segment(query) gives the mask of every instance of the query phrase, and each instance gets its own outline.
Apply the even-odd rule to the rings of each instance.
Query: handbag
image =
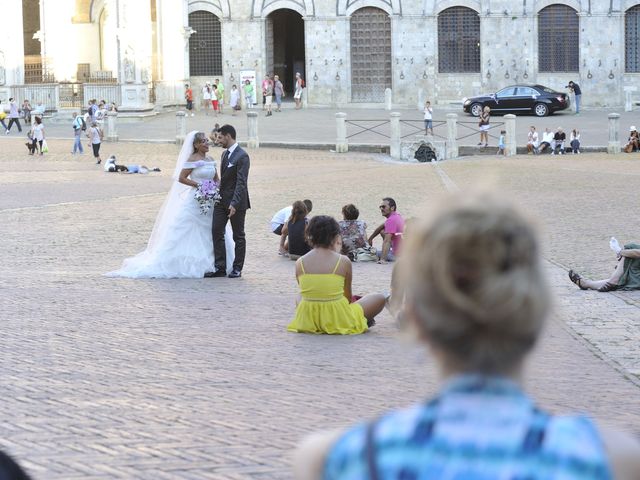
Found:
[[[353,258],[353,262],[376,262],[379,260],[376,248],[372,246],[368,246],[366,247],[362,247],[358,248],[354,251]]]
[[[44,153],[48,153],[49,151],[48,146],[46,140],[43,140],[42,146],[41,148],[41,152]]]

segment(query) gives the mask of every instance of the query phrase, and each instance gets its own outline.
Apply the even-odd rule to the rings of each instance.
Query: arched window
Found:
[[[640,72],[640,5],[637,5],[627,10],[625,14],[625,72],[637,73]]]
[[[438,60],[439,72],[443,73],[454,72],[480,72],[480,19],[477,12],[467,7],[453,7],[443,10],[438,16]]]
[[[553,4],[541,10],[538,15],[538,48],[539,72],[579,72],[579,18],[576,11],[569,6],[558,4]]]
[[[222,56],[221,33],[221,25],[218,17],[207,11],[196,11],[189,14],[189,26],[196,32],[191,35],[189,42],[189,54],[190,76],[205,76],[222,75]]]

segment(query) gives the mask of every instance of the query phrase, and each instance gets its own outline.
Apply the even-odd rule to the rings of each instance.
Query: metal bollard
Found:
[[[505,122],[505,129],[506,133],[505,138],[505,156],[511,156],[516,155],[516,116],[512,114],[508,114],[504,116]]]
[[[336,120],[336,130],[337,134],[336,139],[336,144],[335,151],[338,153],[344,153],[348,152],[348,142],[346,136],[346,113],[339,112],[335,114]]]
[[[401,160],[401,137],[400,118],[401,114],[398,112],[391,112],[390,117],[390,126],[391,130],[390,141],[390,155],[393,159],[397,160]]]
[[[107,133],[106,138],[108,142],[118,142],[119,136],[118,138],[117,125],[117,120],[118,112],[109,112],[107,115],[107,129],[108,129]]]
[[[175,140],[176,144],[181,145],[183,144],[186,137],[186,115],[184,111],[177,111],[176,114],[176,138]]]
[[[608,115],[608,121],[609,139],[607,149],[607,154],[617,154],[621,152],[620,138],[619,133],[620,119],[620,115],[616,113],[612,113]]]
[[[450,113],[446,115],[447,129],[447,139],[445,149],[445,159],[457,158],[459,155],[457,140],[457,121],[458,115],[454,113]]]
[[[247,144],[249,148],[259,148],[258,127],[258,112],[247,112],[247,116],[248,136]]]

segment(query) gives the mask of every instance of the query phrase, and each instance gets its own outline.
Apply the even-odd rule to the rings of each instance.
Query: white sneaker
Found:
[[[576,153],[579,154],[581,153],[579,149],[578,149]]]
[[[555,155],[555,151],[553,151],[552,150],[551,155]]]
[[[196,115],[193,113],[190,115],[193,117]]]

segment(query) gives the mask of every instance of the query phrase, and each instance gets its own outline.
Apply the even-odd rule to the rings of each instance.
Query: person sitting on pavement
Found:
[[[602,292],[606,292],[618,290],[636,290],[640,289],[640,244],[636,243],[626,243],[622,249],[613,237],[610,244],[617,257],[617,263],[612,275],[608,278],[599,280],[589,280],[584,278],[573,270],[568,271],[570,280],[583,290],[596,290]]]
[[[527,146],[528,154],[538,154],[539,138],[535,126],[531,126],[528,135]]]
[[[623,149],[625,153],[629,153],[634,152],[640,150],[640,136],[635,126],[630,126],[630,132],[627,143]]]
[[[578,130],[574,128],[571,133],[570,136],[570,143],[571,149],[573,154],[579,154],[580,152],[580,140],[581,136],[579,131]]]
[[[539,241],[532,225],[503,198],[465,193],[443,199],[442,206],[429,221],[422,220],[412,229],[403,261],[402,283],[405,299],[400,318],[405,329],[428,348],[442,381],[439,392],[431,399],[340,431],[319,433],[305,439],[294,454],[293,475],[296,480],[399,479],[587,479],[636,478],[640,467],[640,444],[634,437],[605,427],[585,415],[556,415],[542,410],[526,392],[526,361],[543,332],[552,301],[541,256]],[[356,409],[353,416],[361,417],[363,413]]]
[[[308,223],[308,210],[304,201],[295,201],[292,205],[291,213],[283,227],[281,233],[281,244],[291,260],[296,260],[310,251],[311,248],[307,242],[307,238],[306,231]]]
[[[383,264],[389,261],[394,261],[400,250],[404,228],[404,218],[396,211],[397,207],[395,200],[389,197],[385,197],[379,207],[381,211],[382,216],[386,218],[385,222],[378,227],[374,231],[368,239],[369,244],[373,246],[375,238],[380,235],[383,239],[382,249],[378,249],[379,262]]]
[[[339,221],[340,231],[342,239],[342,246],[341,253],[353,260],[357,249],[364,248],[369,246],[366,231],[367,225],[363,220],[358,220],[359,214],[358,208],[352,204],[346,204],[342,209],[343,220]]]
[[[566,135],[561,127],[558,127],[556,133],[554,134],[552,146],[552,150],[551,155],[559,154],[565,154],[565,145]]]
[[[279,251],[278,255],[286,255],[287,251],[285,243],[286,237],[282,239],[282,231],[285,224],[290,217],[293,207],[290,205],[281,209],[275,213],[270,222],[271,229],[272,233],[281,237]],[[303,202],[307,209],[307,214],[311,213],[313,206],[312,201],[306,198]]]
[[[366,332],[375,322],[374,318],[381,312],[385,304],[385,296],[381,294],[370,294],[362,297],[352,303],[352,263],[347,257],[340,254],[341,244],[340,228],[336,220],[331,216],[320,215],[312,218],[309,222],[307,229],[308,239],[314,249],[296,261],[296,278],[299,285],[301,298],[296,308],[295,317],[287,327],[288,331],[301,333],[350,334],[358,334]]]
[[[551,146],[553,142],[554,135],[553,134],[547,126],[542,136],[542,141],[539,146],[538,153],[544,153],[547,148],[551,148]]]

